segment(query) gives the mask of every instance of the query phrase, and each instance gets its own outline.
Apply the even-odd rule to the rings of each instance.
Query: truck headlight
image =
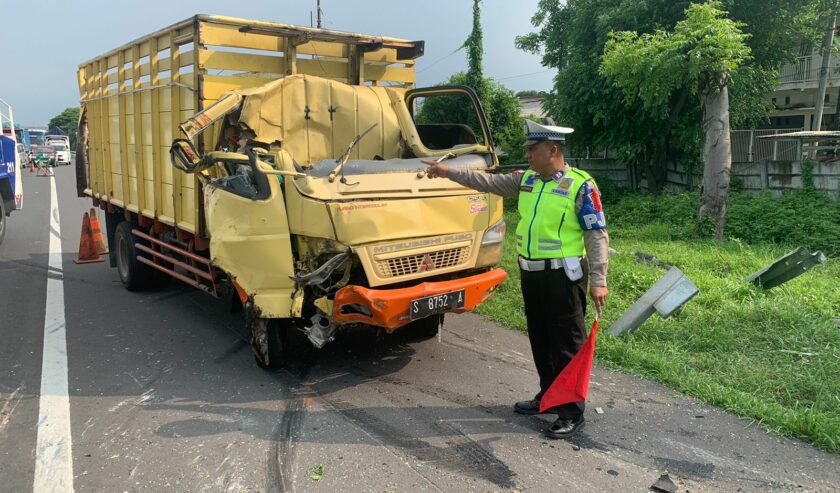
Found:
[[[482,239],[476,262],[476,267],[481,267],[494,265],[500,262],[502,253],[502,247],[504,240],[506,229],[506,225],[503,219],[498,222],[486,230]]]
[[[506,232],[506,225],[504,219],[503,219],[498,222],[486,230],[481,243],[482,247],[495,244],[502,243]]]

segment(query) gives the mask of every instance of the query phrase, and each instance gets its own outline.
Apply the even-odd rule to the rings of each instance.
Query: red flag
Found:
[[[540,403],[540,412],[542,413],[554,407],[571,402],[584,401],[587,395],[591,372],[598,326],[598,318],[596,318],[592,326],[591,333],[579,351],[560,373],[552,384],[542,397]]]

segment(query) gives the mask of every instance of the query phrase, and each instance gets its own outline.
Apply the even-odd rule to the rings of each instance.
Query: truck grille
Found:
[[[469,259],[470,251],[470,247],[463,247],[433,252],[390,259],[378,262],[379,270],[382,277],[396,277],[456,266],[465,262]],[[424,260],[428,256],[430,260]]]

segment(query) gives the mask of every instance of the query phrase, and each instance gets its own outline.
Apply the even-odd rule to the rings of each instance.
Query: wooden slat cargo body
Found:
[[[233,89],[259,86],[285,75],[306,74],[329,78],[352,84],[414,86],[414,58],[422,55],[423,43],[391,38],[208,15],[197,15],[90,60],[79,66],[78,78],[84,123],[87,127],[87,165],[81,174],[84,192],[100,202],[176,228],[183,233],[204,237],[200,192],[195,177],[175,169],[170,165],[169,148],[173,140],[179,137],[178,125],[199,111],[213,104],[222,94]],[[198,137],[197,145],[200,151],[215,149],[217,132],[209,131]]]

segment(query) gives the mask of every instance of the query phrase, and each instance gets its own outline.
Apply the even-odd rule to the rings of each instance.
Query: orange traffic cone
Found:
[[[105,243],[103,235],[100,227],[100,223],[96,215],[95,208],[90,208],[90,218],[93,237],[96,249],[98,254],[102,255],[108,253],[108,248]]]
[[[36,171],[35,168],[35,161],[34,159],[30,159],[30,171],[31,173]]]
[[[88,213],[85,213],[83,219],[79,251],[78,257],[73,261],[77,264],[94,263],[103,261],[96,249],[92,231],[91,228],[90,217]]]

